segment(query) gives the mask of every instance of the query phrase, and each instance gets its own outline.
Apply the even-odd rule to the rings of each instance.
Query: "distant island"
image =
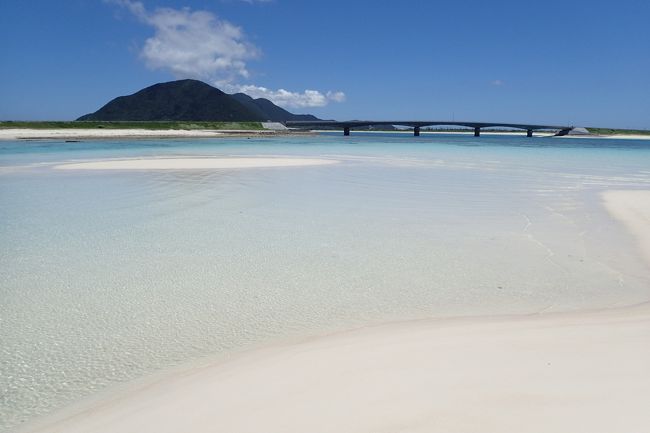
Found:
[[[38,121],[0,120],[0,139],[79,138],[94,138],[124,136],[136,136],[167,137],[188,136],[201,137],[243,132],[268,135],[306,132],[313,129],[339,131],[342,127],[334,125],[330,126],[324,122],[317,126],[290,124],[286,122],[318,122],[323,120],[311,114],[294,114],[264,98],[255,98],[243,93],[228,94],[217,88],[199,80],[185,79],[154,84],[129,95],[116,97],[94,112],[84,115],[73,121]],[[616,129],[599,127],[579,128],[583,137],[618,137],[647,139],[650,135],[649,130]],[[379,124],[368,124],[353,126],[349,129],[361,131],[393,132],[411,128],[403,124],[393,125],[383,121]],[[421,132],[438,133],[471,133],[471,128],[450,125],[446,126],[424,126]],[[491,133],[507,133],[513,130],[500,128]],[[178,131],[197,131],[191,135]],[[109,132],[116,130],[123,132]]]
[[[260,98],[255,99],[243,93],[228,94],[204,82],[191,79],[185,79],[152,85],[128,96],[120,96],[112,100],[95,112],[79,117],[78,121],[198,121],[223,122],[283,122],[291,120],[311,121],[320,119],[310,114],[294,114],[276,105],[268,99]]]

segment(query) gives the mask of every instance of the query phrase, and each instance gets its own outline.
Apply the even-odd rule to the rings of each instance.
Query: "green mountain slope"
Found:
[[[268,99],[262,98],[253,99],[252,97],[243,93],[238,93],[230,95],[235,99],[250,110],[264,116],[267,120],[275,122],[283,122],[289,120],[295,121],[302,120],[320,120],[316,117],[309,114],[294,114],[276,105]]]
[[[152,85],[131,95],[118,97],[110,101],[96,112],[82,116],[76,120],[87,121],[214,121],[225,122],[270,121],[283,122],[287,120],[317,120],[313,115],[295,115],[265,99],[254,99],[244,94],[229,95],[216,88],[198,80],[186,79]]]

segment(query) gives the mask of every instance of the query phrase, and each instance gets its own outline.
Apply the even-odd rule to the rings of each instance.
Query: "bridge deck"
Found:
[[[480,134],[480,129],[491,127],[502,127],[526,130],[528,132],[528,136],[532,136],[532,131],[539,130],[559,130],[561,134],[568,132],[573,127],[565,126],[509,123],[491,122],[444,121],[403,121],[385,120],[381,121],[363,120],[355,120],[351,121],[287,121],[285,126],[290,127],[315,128],[321,127],[336,128],[343,128],[345,135],[349,135],[350,128],[374,125],[395,125],[413,127],[415,135],[419,135],[420,128],[427,126],[462,126],[474,129],[476,137]]]

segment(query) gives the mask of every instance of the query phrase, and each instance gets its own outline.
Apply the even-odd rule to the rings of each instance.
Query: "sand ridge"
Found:
[[[650,191],[640,190],[611,190],[603,193],[603,197],[604,203],[610,213],[624,224],[628,230],[636,239],[647,262],[650,263]]]
[[[254,168],[273,167],[290,167],[337,164],[339,161],[333,159],[313,158],[252,157],[220,157],[188,158],[177,157],[173,158],[150,158],[104,160],[63,164],[54,166],[53,169],[64,170],[177,170]]]

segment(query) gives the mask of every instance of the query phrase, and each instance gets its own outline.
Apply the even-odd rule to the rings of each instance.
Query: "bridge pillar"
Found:
[[[532,137],[533,135],[533,131],[532,129],[528,129],[527,132],[527,137]]]
[[[474,130],[474,135],[475,137],[479,137],[480,135],[480,129],[479,127],[475,127]]]
[[[350,127],[346,127],[348,126],[344,127],[344,136],[349,136],[350,134]]]
[[[414,136],[420,136],[420,128],[421,127],[418,126],[414,127]]]

